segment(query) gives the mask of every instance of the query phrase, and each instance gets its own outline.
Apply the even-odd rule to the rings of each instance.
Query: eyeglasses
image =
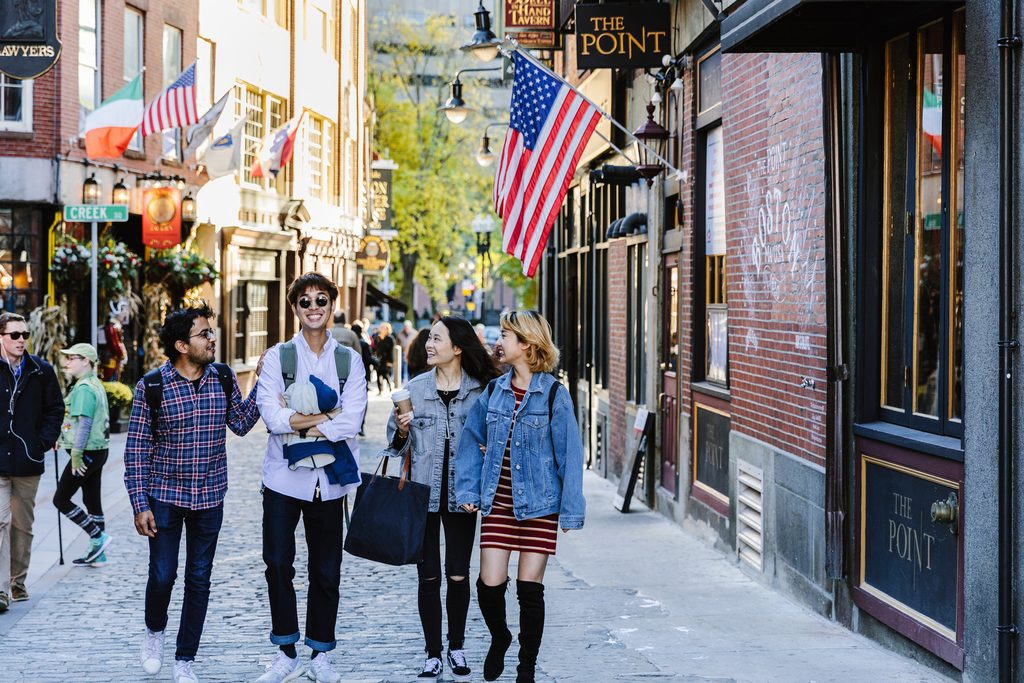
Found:
[[[86,359],[82,356],[76,355],[67,355],[66,358],[67,361],[77,361],[84,360]]]
[[[315,303],[318,308],[324,308],[330,303],[330,299],[325,295],[321,294],[316,296]],[[307,309],[311,307],[313,303],[313,301],[307,297],[303,297],[298,300],[298,306],[303,309]]]
[[[216,331],[212,328],[208,328],[190,336],[189,339],[201,336],[209,341],[213,341],[217,335]]]
[[[16,341],[22,339],[28,340],[31,334],[27,331],[16,331],[14,332],[5,332],[1,334],[4,336],[10,336],[11,339]]]

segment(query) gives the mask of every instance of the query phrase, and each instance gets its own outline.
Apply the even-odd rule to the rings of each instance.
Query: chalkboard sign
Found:
[[[862,547],[861,588],[873,593],[883,593],[886,601],[917,620],[922,620],[907,608],[945,628],[949,637],[954,639],[957,628],[957,607],[959,563],[958,536],[954,533],[955,525],[933,522],[930,515],[932,502],[947,500],[951,493],[960,494],[957,483],[862,455],[861,481],[863,511],[861,517],[860,540]]]
[[[698,404],[695,408],[694,416],[696,437],[694,441],[694,469],[696,482],[728,502],[729,490],[729,447],[730,417],[726,413]]]

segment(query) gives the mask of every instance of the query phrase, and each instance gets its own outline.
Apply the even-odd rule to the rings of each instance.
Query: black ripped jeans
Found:
[[[470,600],[468,574],[476,527],[477,515],[460,512],[447,512],[447,500],[442,500],[442,512],[428,512],[423,551],[423,558],[417,566],[419,580],[418,595],[418,607],[428,656],[440,658],[442,654],[440,580],[441,567],[440,548],[440,529],[444,526],[445,548],[445,575],[447,579],[446,608],[448,623],[448,649],[462,649]],[[460,581],[452,581],[451,576],[461,577]]]

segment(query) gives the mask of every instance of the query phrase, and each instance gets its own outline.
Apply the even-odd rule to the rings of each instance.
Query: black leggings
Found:
[[[100,450],[88,450],[83,453],[87,471],[82,477],[71,473],[71,462],[67,464],[58,482],[53,501],[56,508],[92,536],[98,536],[105,526],[102,508],[101,491],[102,469],[107,459],[108,453],[107,449]],[[87,513],[73,503],[70,499],[80,488],[82,492],[82,499]]]
[[[446,607],[448,622],[448,639],[449,649],[462,649],[470,600],[470,588],[467,580],[476,526],[477,514],[444,511],[428,513],[422,559],[417,568],[419,578],[418,605],[428,656],[440,658],[442,652],[440,582],[441,563],[440,554],[440,529],[443,524],[445,540],[445,573],[447,580]],[[451,576],[462,577],[457,581],[452,581]]]

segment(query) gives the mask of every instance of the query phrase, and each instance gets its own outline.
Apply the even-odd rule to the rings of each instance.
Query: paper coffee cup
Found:
[[[413,406],[411,400],[411,396],[408,390],[401,389],[394,391],[391,395],[392,402],[398,407],[400,414],[408,413],[413,411]]]

